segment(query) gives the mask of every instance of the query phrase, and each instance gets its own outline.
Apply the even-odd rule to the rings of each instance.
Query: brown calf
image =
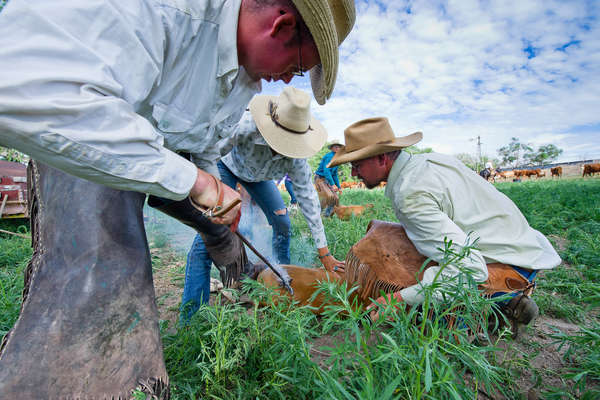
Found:
[[[600,163],[596,163],[594,164],[585,164],[583,168],[583,173],[582,177],[584,177],[587,175],[592,176],[596,173],[600,173]]]
[[[334,212],[338,217],[339,219],[346,220],[350,219],[352,215],[357,216],[361,214],[367,209],[373,207],[373,204],[370,203],[363,205],[334,206]]]
[[[507,179],[511,178],[515,176],[515,171],[500,171],[502,172],[497,172],[496,175],[499,178]]]
[[[307,268],[291,265],[283,265],[292,279],[291,284],[294,291],[293,300],[298,301],[300,305],[310,305],[314,307],[313,313],[320,314],[327,304],[324,297],[320,294],[311,301],[319,282],[329,280],[341,283],[346,282],[349,287],[357,285],[358,289],[354,292],[359,304],[366,305],[370,304],[371,300],[379,297],[381,292],[392,293],[417,283],[417,279],[422,279],[421,265],[428,259],[420,254],[408,238],[404,229],[400,224],[373,220],[368,226],[366,235],[350,249],[346,257],[345,273],[341,274],[334,272],[328,272],[323,268]],[[517,273],[515,269],[505,264],[494,263],[488,265],[488,280],[479,287],[483,293],[489,295],[499,292],[510,292],[526,290],[529,286],[529,282]],[[289,293],[279,285],[278,279],[272,271],[268,269],[262,271],[256,279],[268,287],[274,288],[281,296],[290,297]],[[427,266],[435,264],[431,261]]]
[[[552,177],[556,176],[560,178],[562,175],[562,167],[560,166],[556,167],[552,167],[551,170],[551,175]]]

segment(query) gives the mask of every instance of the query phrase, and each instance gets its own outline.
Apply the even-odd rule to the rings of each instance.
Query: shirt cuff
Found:
[[[424,300],[423,288],[420,284],[416,284],[403,289],[400,292],[400,293],[404,302],[411,306],[421,304]]]
[[[181,200],[187,197],[192,188],[195,183],[197,176],[197,167],[191,162],[171,151],[167,151],[163,168],[160,175],[160,179],[158,183],[164,189],[164,193],[152,193],[152,194],[174,200]]]

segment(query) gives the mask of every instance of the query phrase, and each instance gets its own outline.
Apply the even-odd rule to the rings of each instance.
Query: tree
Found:
[[[471,154],[467,153],[460,153],[455,155],[456,158],[461,161],[464,165],[473,170],[477,172],[476,168],[478,161],[477,162],[477,157]]]
[[[478,168],[482,169],[486,162],[490,161],[495,169],[500,165],[500,161],[498,159],[492,158],[486,155],[482,155],[479,161],[477,156],[467,153],[459,153],[454,156],[458,159],[466,166],[476,172],[481,172],[476,169]]]
[[[518,138],[512,137],[509,144],[498,149],[498,153],[501,159],[501,165],[505,166],[508,165],[515,167],[522,163],[524,155],[525,154],[532,151],[532,148],[526,144],[520,143]]]
[[[524,157],[527,162],[534,165],[540,165],[549,164],[556,160],[560,154],[562,154],[563,150],[552,144],[549,144],[544,146],[540,146],[535,152],[531,151],[525,154]]]
[[[12,162],[26,163],[29,160],[28,156],[15,150],[11,148],[7,148],[3,147],[0,146],[0,159],[1,159]]]
[[[433,149],[429,147],[425,148],[418,148],[417,146],[413,145],[402,150],[405,151],[408,153],[413,154],[432,153],[433,151]]]

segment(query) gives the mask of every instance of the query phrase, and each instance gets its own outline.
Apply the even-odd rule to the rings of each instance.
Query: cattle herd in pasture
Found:
[[[563,175],[563,166],[550,167],[549,170],[544,170],[540,168],[530,169],[519,169],[499,171],[495,170],[490,171],[486,169],[481,171],[480,174],[483,178],[489,181],[506,181],[508,180],[519,181],[525,178],[541,178],[547,176],[553,178],[561,178]],[[577,166],[570,167],[571,172],[565,175],[574,176],[578,176],[580,172],[582,177],[591,176],[597,173],[600,173],[600,163],[592,163],[580,165],[577,173],[573,173]]]

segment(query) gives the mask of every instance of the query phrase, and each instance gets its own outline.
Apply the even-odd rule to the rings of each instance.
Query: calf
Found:
[[[346,220],[350,219],[352,215],[357,216],[361,214],[367,209],[373,207],[373,204],[370,203],[363,205],[334,206],[334,212],[338,217],[339,219]]]
[[[582,177],[584,177],[587,175],[592,176],[596,173],[600,173],[600,163],[596,163],[594,164],[585,164],[583,168],[583,173]]]
[[[417,283],[423,276],[422,266],[428,259],[419,253],[407,236],[405,230],[400,224],[374,220],[368,225],[366,235],[349,250],[345,262],[345,269],[344,273],[329,272],[322,268],[308,268],[291,265],[282,266],[289,274],[294,292],[292,299],[302,305],[311,305],[315,314],[322,313],[326,305],[334,303],[325,301],[325,297],[320,294],[312,298],[320,282],[329,280],[340,284],[346,282],[348,287],[359,286],[351,297],[352,305],[367,305],[380,296],[380,292],[392,293]],[[479,286],[483,294],[490,295],[499,292],[509,292],[531,290],[531,285],[511,267],[505,264],[493,263],[488,265],[488,280]],[[279,296],[291,297],[289,292],[282,288],[276,275],[269,269],[264,269],[258,276],[257,280],[266,286],[275,289]],[[429,261],[426,268],[436,263]]]
[[[500,171],[502,172],[497,172],[497,176],[500,178],[507,179],[514,177],[515,175],[514,171]]]
[[[552,167],[551,170],[551,175],[552,177],[557,176],[559,179],[562,175],[562,167],[560,166],[556,167]]]

